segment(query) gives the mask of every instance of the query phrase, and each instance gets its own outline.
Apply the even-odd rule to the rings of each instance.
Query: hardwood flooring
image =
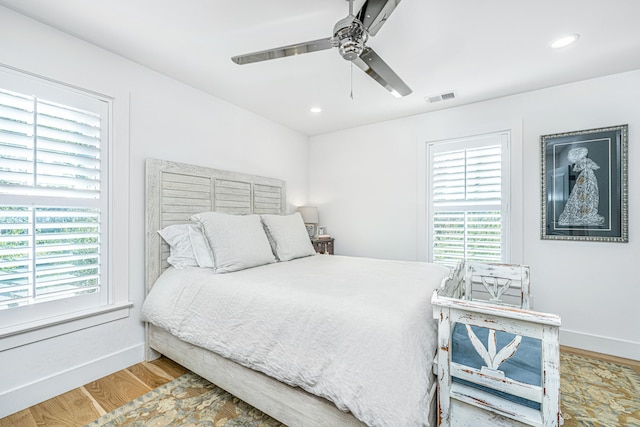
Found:
[[[0,419],[0,427],[28,427],[51,426],[69,427],[82,426],[152,390],[188,372],[185,368],[164,357],[151,362],[142,362],[63,394],[4,418]]]
[[[188,372],[185,368],[164,357],[151,362],[142,362],[41,403],[4,418],[0,419],[0,427],[31,427],[48,426],[71,427],[82,426],[142,395]],[[561,351],[586,356],[624,365],[631,367],[640,375],[640,362],[569,347],[561,346]]]

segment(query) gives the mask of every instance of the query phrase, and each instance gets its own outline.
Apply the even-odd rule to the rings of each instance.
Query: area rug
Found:
[[[282,427],[282,424],[193,373],[188,373],[107,414],[88,425],[89,427],[108,426],[164,427],[173,426],[252,427]],[[631,368],[578,355],[561,353],[561,405],[566,427],[586,426],[591,427],[640,427],[640,377]]]
[[[266,415],[220,388],[193,373],[187,373],[176,379],[155,389],[148,393],[109,413],[84,427],[115,426],[148,427],[189,426],[236,427],[284,427],[283,424]]]
[[[564,419],[564,427],[586,426],[591,427],[640,427],[640,376],[631,368],[613,363],[567,353],[560,353],[561,389],[561,406]]]

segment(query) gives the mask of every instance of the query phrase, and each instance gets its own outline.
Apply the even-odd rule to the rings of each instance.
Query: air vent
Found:
[[[432,96],[425,97],[425,100],[429,103],[433,103],[448,100],[455,99],[456,96],[454,91],[449,91],[451,92],[448,92]]]

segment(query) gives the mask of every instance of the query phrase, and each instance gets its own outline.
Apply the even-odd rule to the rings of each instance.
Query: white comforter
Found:
[[[263,266],[225,274],[214,274],[212,270],[189,267],[183,270],[169,269],[159,278],[145,301],[142,311],[143,319],[169,331],[184,341],[206,348],[246,366],[330,400],[370,426],[408,427],[428,425],[429,389],[432,382],[431,363],[435,352],[437,336],[430,300],[432,292],[448,273],[447,268],[433,264],[335,256],[312,256],[306,258]]]

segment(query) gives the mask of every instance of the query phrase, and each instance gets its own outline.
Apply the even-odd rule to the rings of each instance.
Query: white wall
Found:
[[[426,260],[424,211],[425,167],[425,142],[447,139],[508,129],[512,129],[512,196],[516,222],[512,261],[531,265],[533,286],[535,309],[561,314],[563,323],[560,340],[563,344],[640,360],[640,334],[636,303],[640,300],[640,280],[635,269],[640,251],[638,228],[640,217],[638,198],[640,153],[635,144],[640,123],[640,71],[635,71],[382,123],[310,138],[310,203],[319,205],[320,221],[336,239],[335,253],[350,255],[411,260]],[[540,240],[540,135],[607,126],[629,123],[629,244]]]
[[[116,174],[129,173],[129,182],[124,186],[128,194],[129,214],[125,217],[131,233],[115,230],[117,237],[128,242],[129,270],[125,277],[128,281],[129,298],[134,304],[130,317],[0,352],[0,417],[143,360],[143,326],[138,320],[144,285],[144,158],[151,157],[279,178],[287,181],[287,196],[291,204],[303,204],[307,200],[308,182],[308,141],[307,137],[116,56],[0,7],[0,64],[17,68],[52,79],[115,97],[116,114],[128,110],[129,123],[125,123],[127,116],[115,123],[116,150],[128,150],[129,164],[118,164]]]

